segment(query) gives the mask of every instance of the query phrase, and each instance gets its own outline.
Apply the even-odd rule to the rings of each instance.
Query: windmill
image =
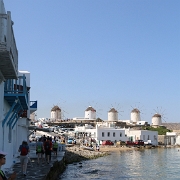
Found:
[[[58,105],[54,105],[53,103],[53,107],[51,109],[51,121],[58,121],[62,119],[62,116],[63,112],[62,107],[59,106],[59,103],[56,104]]]
[[[121,116],[123,115],[119,112],[125,112],[121,110],[120,111],[121,107],[118,106],[121,104],[118,103],[117,105],[115,102],[114,106],[115,105],[114,107],[111,103],[111,107],[109,107],[110,110],[108,112],[108,121],[117,121],[118,119],[118,114],[122,115]]]
[[[152,119],[152,125],[155,126],[160,126],[162,123],[163,120],[166,124],[167,123],[166,120],[167,118],[165,116],[165,110],[163,110],[161,106],[160,109],[158,106],[156,109],[152,109],[155,111],[155,114],[153,114]]]
[[[131,111],[131,121],[134,123],[138,123],[136,122],[141,121],[142,118],[141,117],[145,118],[141,115],[143,115],[146,114],[142,112],[144,111],[143,108],[145,106],[140,106],[140,102],[138,102],[134,105],[136,106],[131,106],[132,110]]]
[[[102,119],[100,118],[100,115],[102,115],[102,113],[100,111],[102,111],[103,110],[98,108],[98,103],[93,101],[91,103],[89,101],[88,104],[89,104],[89,107],[92,107],[95,110],[95,112],[96,113],[95,116],[98,116],[98,118],[97,119]],[[85,115],[85,116],[87,116]],[[86,113],[85,113],[86,114]],[[96,118],[96,117],[95,118]]]

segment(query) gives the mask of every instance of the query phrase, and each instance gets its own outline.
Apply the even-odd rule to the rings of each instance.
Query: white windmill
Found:
[[[166,122],[166,120],[164,119],[166,119],[164,115],[166,114],[164,114],[165,110],[162,111],[162,107],[160,108],[157,107],[157,110],[153,110],[155,111],[155,114],[153,114],[152,119],[152,126],[161,126],[162,124],[162,120]]]
[[[141,107],[140,109],[140,107],[136,105],[133,107],[134,106],[130,106],[134,109],[131,110],[130,120],[133,124],[137,124],[140,120],[141,122],[141,115],[142,113],[143,115],[142,110],[139,110],[143,108]]]
[[[120,104],[116,105],[116,102],[114,107],[111,103],[111,108],[109,108],[110,110],[108,112],[108,121],[118,121],[119,118],[118,117],[119,112],[123,112],[124,111],[120,111],[119,105]]]

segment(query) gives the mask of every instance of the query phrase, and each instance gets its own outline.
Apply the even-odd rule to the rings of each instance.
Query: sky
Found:
[[[119,111],[118,116],[120,120],[129,120],[132,108],[138,108],[141,112],[141,120],[151,123],[152,116],[156,113],[161,113],[163,122],[180,122],[179,112],[180,108],[180,0],[108,0],[54,0],[50,1],[44,0],[4,0],[4,3],[6,11],[11,11],[11,16],[14,23],[13,27],[17,46],[19,54],[19,70],[28,70],[31,74],[31,88],[30,92],[31,100],[38,100],[37,118],[44,117],[50,118],[50,113],[53,106],[58,105],[62,110],[64,118],[84,117],[85,111],[88,106],[91,106],[97,110],[96,116],[104,120],[108,119],[108,112],[112,106]]]

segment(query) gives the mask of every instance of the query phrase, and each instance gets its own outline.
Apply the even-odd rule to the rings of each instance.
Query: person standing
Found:
[[[20,153],[20,159],[22,170],[24,176],[26,176],[27,170],[28,156],[29,151],[30,153],[29,148],[29,147],[26,140],[25,139],[19,147],[19,150],[18,150]]]
[[[2,170],[1,171],[1,166],[5,164],[6,162],[6,155],[8,154],[2,151],[0,151],[0,180],[15,180],[16,178],[16,174],[14,171],[13,175],[12,173],[8,179]]]
[[[39,138],[39,140],[36,144],[36,153],[38,157],[37,159],[38,161],[38,166],[39,164],[39,160],[41,157],[41,161],[42,161],[44,149],[43,143],[41,138]]]

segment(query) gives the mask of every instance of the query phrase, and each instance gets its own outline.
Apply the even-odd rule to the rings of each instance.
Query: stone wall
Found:
[[[65,157],[60,161],[58,161],[54,162],[53,167],[51,167],[48,173],[43,179],[44,180],[54,180],[58,178],[61,173],[63,173],[63,172],[65,169],[66,168],[65,163]]]
[[[158,143],[161,144],[165,144],[165,135],[158,135]]]

